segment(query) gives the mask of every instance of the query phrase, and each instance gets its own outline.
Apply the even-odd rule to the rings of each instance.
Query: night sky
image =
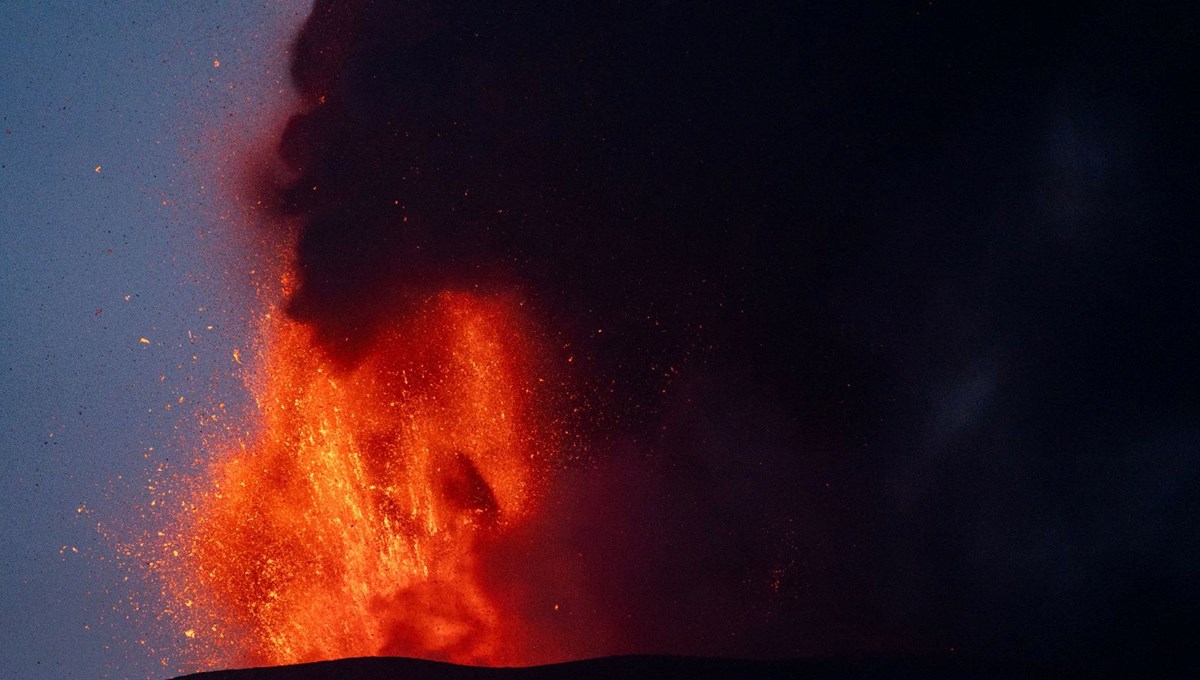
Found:
[[[169,650],[172,643],[144,617],[123,621],[129,591],[98,525],[148,531],[132,519],[147,472],[198,445],[200,433],[166,403],[245,400],[228,352],[245,344],[255,302],[244,243],[272,242],[298,226],[298,289],[286,311],[315,330],[324,351],[348,369],[387,317],[435,290],[518,291],[571,363],[569,398],[580,410],[545,502],[550,511],[490,558],[525,570],[492,584],[535,619],[544,593],[573,592],[572,616],[557,624],[583,653],[656,652],[762,657],[873,653],[984,656],[1108,670],[1189,657],[1200,632],[1200,435],[1198,174],[1189,83],[1197,81],[1197,9],[961,3],[685,3],[318,2],[289,56],[282,50],[303,9],[274,7],[165,16],[141,8],[8,10],[1,35],[0,217],[7,257],[3,270],[3,647],[0,675],[59,677],[161,674],[137,640]],[[262,225],[228,225],[221,205],[234,192],[263,198]],[[247,179],[227,169],[235,151],[269,156],[286,170]],[[263,122],[295,108],[286,127]]]

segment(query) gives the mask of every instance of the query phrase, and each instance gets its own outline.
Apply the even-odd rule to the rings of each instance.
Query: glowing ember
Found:
[[[479,544],[525,518],[534,504],[547,451],[552,449],[537,401],[536,346],[519,304],[506,297],[444,292],[427,299],[379,335],[365,358],[350,370],[339,370],[314,347],[307,327],[285,319],[269,329],[269,354],[255,390],[261,416],[256,443],[225,455],[215,466],[213,486],[200,494],[193,507],[189,564],[171,587],[184,607],[203,601],[205,613],[190,612],[184,635],[209,648],[228,646],[244,662],[277,664],[366,655],[403,655],[471,663],[506,663],[518,659],[520,644],[481,584],[477,555]]]

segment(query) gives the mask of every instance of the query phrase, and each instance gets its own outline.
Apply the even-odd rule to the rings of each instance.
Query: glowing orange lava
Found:
[[[338,369],[314,345],[306,325],[278,318],[268,331],[264,368],[254,389],[261,419],[254,443],[224,454],[215,465],[211,486],[197,497],[191,514],[189,571],[175,589],[189,609],[202,598],[211,623],[194,614],[185,635],[196,643],[231,646],[237,662],[278,664],[367,655],[402,655],[484,665],[519,662],[519,642],[481,583],[478,550],[481,543],[519,522],[533,510],[551,443],[539,404],[538,348],[521,304],[505,296],[447,292],[428,297],[378,335],[364,359],[350,369]]]

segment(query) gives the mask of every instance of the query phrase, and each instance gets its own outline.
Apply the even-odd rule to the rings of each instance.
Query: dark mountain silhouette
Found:
[[[605,678],[652,678],[656,680],[714,678],[977,678],[1083,677],[1115,677],[1127,675],[1135,669],[1106,666],[1059,668],[996,658],[965,658],[949,652],[943,657],[891,657],[887,656],[837,657],[785,660],[744,660],[675,656],[639,655],[614,656],[523,668],[493,668],[466,666],[418,659],[386,657],[358,658],[276,667],[213,671],[184,676],[177,680],[581,680]]]

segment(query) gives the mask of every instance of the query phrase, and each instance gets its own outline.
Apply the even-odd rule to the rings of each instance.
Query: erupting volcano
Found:
[[[421,678],[753,677],[1200,677],[1200,361],[1200,153],[1191,94],[1200,78],[1200,3],[833,2],[634,0],[261,0],[254,2],[4,2],[0,26],[0,400],[0,678],[154,678],[195,672],[212,679]]]
[[[597,93],[616,101],[671,70],[637,78],[659,48],[652,34],[621,35],[637,22],[580,22],[576,13],[449,4],[363,2],[316,2],[291,51],[291,77],[299,102],[286,124],[261,132],[268,145],[237,194],[254,207],[243,228],[286,265],[260,293],[258,340],[237,358],[257,409],[203,453],[204,471],[186,481],[185,498],[154,564],[195,666],[295,663],[355,656],[392,655],[490,665],[530,664],[622,652],[726,653],[777,647],[795,636],[773,620],[796,587],[797,549],[792,509],[777,502],[787,493],[788,470],[769,473],[775,488],[744,503],[735,461],[742,446],[753,455],[787,436],[787,426],[758,427],[745,417],[777,419],[775,408],[718,367],[707,376],[698,369],[713,356],[719,318],[744,311],[726,305],[737,268],[727,263],[734,205],[713,206],[706,195],[717,175],[669,185],[660,181],[697,163],[691,142],[722,122],[701,115],[702,88],[677,92],[681,105],[696,113],[684,127],[653,119],[650,107],[597,107]],[[643,126],[657,148],[635,165],[616,164],[579,144]],[[613,53],[601,69],[581,57],[606,40],[626,40],[635,59]],[[544,88],[526,79],[537,63],[560,64]],[[725,396],[744,394],[737,409],[725,409]],[[700,37],[683,33],[680,48]]]

